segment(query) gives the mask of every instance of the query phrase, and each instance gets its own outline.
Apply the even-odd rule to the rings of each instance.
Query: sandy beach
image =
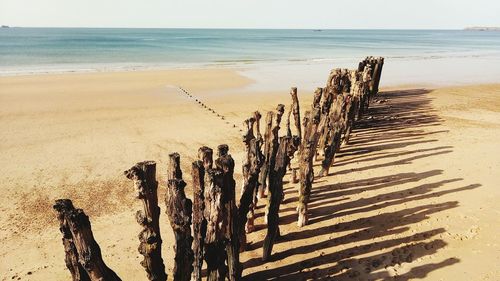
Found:
[[[70,274],[64,263],[64,253],[53,203],[57,198],[69,198],[90,216],[95,237],[101,247],[106,263],[125,280],[145,280],[145,274],[139,262],[143,257],[137,252],[139,227],[133,217],[141,205],[135,198],[132,184],[122,172],[142,160],[157,160],[164,262],[170,275],[173,265],[173,234],[164,211],[165,185],[168,153],[179,152],[187,184],[187,195],[191,197],[189,169],[200,145],[213,147],[226,142],[236,162],[235,174],[239,193],[244,146],[241,140],[242,121],[257,109],[263,112],[274,109],[277,103],[290,104],[289,87],[260,90],[251,87],[254,81],[229,68],[56,74],[0,77],[0,163],[4,177],[1,185],[0,216],[0,280],[70,280]],[[500,137],[500,84],[484,84],[439,88],[412,86],[383,88],[370,109],[369,118],[358,123],[347,146],[342,147],[329,176],[316,180],[312,191],[310,225],[299,229],[296,225],[297,184],[285,184],[285,200],[281,207],[281,237],[275,246],[273,260],[267,263],[261,261],[262,241],[265,236],[262,201],[257,221],[258,231],[249,234],[250,250],[241,255],[246,280],[267,280],[281,276],[280,280],[458,280],[500,280],[500,239],[498,235],[500,191],[497,187],[500,159],[497,154]],[[311,105],[312,91],[298,88],[302,112]],[[181,92],[180,86],[216,112],[209,111]]]

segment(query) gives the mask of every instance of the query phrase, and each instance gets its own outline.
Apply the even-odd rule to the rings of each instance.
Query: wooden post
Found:
[[[298,98],[297,93],[297,89],[296,87],[292,87],[290,93],[290,94],[292,98],[292,103],[289,110],[288,114],[287,125],[287,136],[291,137],[296,136],[301,140],[302,138],[302,129],[300,119],[300,107]],[[295,130],[296,134],[292,134],[290,127],[290,114],[293,113]],[[291,162],[295,155],[291,155],[291,156],[288,166],[289,164],[289,170],[293,172],[292,166]]]
[[[202,270],[204,250],[204,242],[206,231],[206,221],[203,216],[204,204],[204,193],[205,185],[204,181],[205,173],[205,169],[203,165],[203,161],[198,160],[193,162],[191,171],[193,183],[193,256],[194,254],[193,271],[191,280],[196,281],[201,281],[202,277]]]
[[[254,148],[251,144],[250,147],[251,150],[255,149],[255,154],[258,151],[261,163],[260,161],[258,168],[258,172],[256,186],[252,188],[253,192],[252,201],[249,207],[246,224],[245,225],[245,232],[249,233],[253,232],[254,228],[255,214],[255,209],[257,205],[259,196],[260,198],[259,191],[263,189],[259,187],[259,176],[261,172],[261,168],[264,164],[265,158],[264,154],[262,154],[261,150],[264,140],[260,132],[260,120],[262,116],[259,111],[255,111],[253,115],[254,120],[253,125],[253,130],[252,134],[256,140],[255,145],[258,147]],[[245,236],[240,236],[240,251],[246,247],[246,235],[240,234]],[[243,189],[240,196],[243,198]],[[249,177],[248,180],[249,182],[251,177]],[[241,240],[245,238],[245,241]],[[245,143],[245,137],[244,140]],[[247,155],[248,158],[248,152]]]
[[[270,144],[269,153],[269,167],[268,165],[269,172],[268,181],[270,181],[270,174],[275,165],[277,150],[278,152],[279,140],[279,133],[280,125],[285,109],[284,104],[279,104],[276,109],[276,119],[271,130],[271,133],[268,140]],[[268,213],[270,202],[269,198],[266,205],[265,214],[264,219],[265,217],[265,223],[267,223]]]
[[[316,153],[318,138],[318,127],[320,119],[320,108],[318,107],[312,109],[307,118],[308,122],[301,145],[299,163],[300,179],[299,200],[297,209],[298,215],[298,226],[301,227],[308,223],[308,210],[307,205],[309,200],[312,184],[314,178],[313,169],[313,158]]]
[[[341,76],[342,74],[341,82],[342,90],[341,94],[343,95],[344,99],[344,103],[342,109],[342,116],[343,120],[342,129],[342,138],[344,142],[345,140],[345,135],[346,135],[349,124],[350,117],[352,104],[351,85],[350,76],[350,72],[348,69],[344,69],[343,68]]]
[[[279,208],[283,198],[283,178],[284,176],[291,157],[297,150],[300,143],[300,139],[298,136],[292,137],[287,136],[285,137],[281,137],[275,158],[275,164],[270,173],[269,196],[268,214],[267,215],[268,227],[266,236],[264,240],[263,249],[263,261],[267,261],[271,255],[273,246],[276,238],[279,234]]]
[[[371,76],[373,71],[371,67],[365,63],[365,66],[363,70],[362,77],[362,91],[361,89],[362,94],[361,95],[359,108],[358,119],[361,119],[368,107],[369,101],[370,89],[369,84],[370,86]]]
[[[264,198],[267,185],[269,168],[270,162],[269,164],[270,154],[271,141],[270,139],[272,127],[274,116],[274,112],[268,112],[266,116],[266,130],[264,136],[263,144],[264,148],[264,153],[265,161],[262,167],[259,177],[259,184],[260,184],[257,195],[257,198]]]
[[[371,98],[378,93],[379,89],[379,85],[381,77],[382,68],[384,63],[384,58],[382,57],[375,58],[371,56],[364,59],[365,60],[359,64],[358,70],[361,71],[365,69],[366,67],[370,67],[371,71],[370,76],[370,81],[366,84],[368,84],[369,92],[367,99],[365,100],[365,104],[368,105]]]
[[[315,153],[315,157],[314,160],[317,161],[319,160],[320,156],[324,156],[324,150],[326,143],[327,140],[331,132],[331,128],[329,126],[329,114],[323,115],[321,113],[320,118],[320,122],[318,126],[318,146]],[[327,94],[333,96],[332,90],[328,90],[329,94]],[[326,93],[326,88],[325,91]]]
[[[340,146],[341,134],[342,134],[344,121],[343,120],[343,114],[344,98],[342,94],[337,94],[334,102],[330,116],[330,121],[331,133],[325,147],[325,156],[322,162],[322,168],[318,175],[319,177],[328,175],[329,169],[333,161],[336,152]]]
[[[58,213],[58,217],[60,221],[63,220],[63,225],[68,228],[65,229],[67,237],[71,234],[71,239],[78,255],[79,271],[82,267],[86,272],[89,279],[84,275],[80,275],[81,280],[102,281],[120,281],[121,279],[103,261],[100,248],[93,236],[89,219],[82,209],[75,209],[70,199],[60,199],[55,201],[55,205],[53,207]]]
[[[157,193],[158,183],[156,180],[156,163],[152,160],[138,163],[124,173],[127,178],[133,180],[136,193],[136,198],[142,201],[143,209],[136,212],[136,219],[143,229],[139,235],[140,244],[138,250],[144,257],[140,264],[145,268],[147,274],[148,280],[166,280],[167,276],[165,272],[165,267],[162,259],[161,252],[162,239],[161,238],[159,223],[160,209],[158,205],[158,200]]]
[[[320,107],[320,104],[322,96],[323,90],[321,88],[317,88],[314,93],[312,104],[312,108]]]
[[[309,137],[307,128],[308,128],[311,117],[311,112],[310,110],[306,110],[305,113],[302,124],[304,129],[304,135],[302,139],[302,140]]]
[[[198,149],[198,157],[203,163],[203,164],[205,171],[212,168],[213,162],[213,151],[211,148],[204,146],[203,146]]]
[[[225,243],[225,237],[226,229],[230,226],[224,213],[223,192],[223,171],[218,169],[208,169],[205,174],[205,183],[207,184],[204,195],[205,201],[204,216],[207,222],[207,226],[204,249],[205,255],[204,257],[207,265],[207,281],[224,281],[227,274],[225,263],[226,258]]]
[[[173,271],[173,280],[178,281],[190,281],[193,268],[193,252],[191,247],[193,240],[191,233],[192,205],[191,200],[187,199],[184,190],[186,184],[182,178],[182,172],[180,166],[180,155],[176,153],[169,154],[169,164],[167,174],[168,183],[165,201],[167,208],[166,212],[169,218],[170,224],[173,230],[175,238],[175,244],[174,248],[175,254],[175,261]]]
[[[321,115],[319,127],[319,132],[320,134],[318,143],[319,143],[318,149],[319,153],[324,155],[325,146],[331,134],[331,128],[329,127],[330,123],[329,119],[330,115],[329,113],[331,109],[334,98],[337,94],[341,93],[343,89],[342,80],[342,69],[338,68],[332,70],[328,78],[326,87],[324,90],[324,95],[323,102],[321,106]]]
[[[71,200],[65,199],[61,199],[56,201],[54,207],[57,211],[57,217],[59,221],[60,225],[60,231],[63,235],[62,239],[65,253],[65,263],[71,274],[73,281],[86,281],[91,279],[83,267],[79,262],[79,259],[75,244],[74,243],[72,235],[67,222],[65,219],[65,211],[74,209]]]
[[[383,63],[383,58],[379,58],[369,57],[369,62],[373,70],[372,77],[372,79],[370,83],[370,96],[372,97],[378,93],[379,79],[380,79],[381,71]]]
[[[296,135],[298,135],[300,139],[301,137],[302,139],[302,134],[300,114],[300,107],[298,98],[297,93],[297,89],[296,87],[292,87],[290,93],[292,100],[291,110],[292,110],[294,118],[294,123],[296,130]]]
[[[246,156],[242,167],[243,175],[243,183],[238,211],[238,222],[237,222],[240,245],[240,252],[246,250],[246,235],[245,230],[251,225],[252,229],[254,223],[253,204],[255,192],[258,186],[258,178],[261,167],[264,161],[260,148],[258,139],[254,135],[254,125],[256,121],[254,117],[245,120],[245,123],[247,130],[246,134],[242,137],[245,144]]]
[[[291,125],[290,119],[292,111],[291,106],[287,114],[286,123],[286,136],[292,137],[290,136],[292,136]]]
[[[377,65],[376,63],[377,67],[374,77],[375,79],[374,86],[374,90],[375,94],[378,94],[379,90],[379,85],[380,83],[382,70],[384,62],[384,58],[382,57],[380,57],[376,59]]]
[[[260,184],[258,180],[257,185],[254,189],[253,201],[250,208],[248,215],[248,219],[245,228],[246,233],[250,233],[254,231],[255,209],[259,199],[261,195],[263,196],[265,195],[259,193],[262,188],[259,188]],[[262,116],[259,111],[254,111],[254,118],[255,119],[254,126],[254,135],[256,138],[258,149],[262,156],[262,162],[260,165],[259,169],[260,171],[258,178],[262,172],[260,168],[264,165],[265,159],[265,155],[261,151],[264,141],[260,131],[260,120]]]
[[[328,127],[329,121],[329,113],[333,99],[336,88],[328,86],[323,89],[323,103],[321,104],[320,121],[318,128],[318,132],[319,136],[317,152],[315,152],[315,156],[323,152],[325,146],[326,140],[328,137],[330,132],[330,128]],[[337,75],[339,69],[332,71],[330,75]],[[330,78],[334,81],[336,81],[337,76],[333,76]]]
[[[218,158],[215,162],[217,169],[222,170],[223,174],[223,212],[228,226],[225,230],[226,247],[228,271],[228,277],[230,281],[235,281],[240,279],[241,273],[241,266],[239,260],[239,250],[240,252],[238,229],[238,220],[235,196],[235,189],[236,183],[233,177],[235,164],[230,154],[228,153],[229,149],[228,145],[223,144],[218,146]]]
[[[370,57],[369,63],[371,71],[370,74],[369,89],[369,93],[368,98],[369,96],[368,105],[369,105],[371,100],[374,95],[374,87],[376,71],[377,71],[376,67],[376,63],[371,59],[373,57]]]
[[[265,216],[266,223],[268,224],[268,229],[263,250],[263,260],[266,261],[271,253],[274,240],[278,232],[278,218],[279,204],[281,201],[283,196],[282,187],[282,180],[289,162],[289,157],[286,162],[284,158],[277,159],[278,152],[280,146],[279,141],[279,132],[282,116],[284,112],[284,105],[279,104],[276,110],[276,121],[271,131],[271,135],[269,139],[271,145],[270,150],[269,163],[270,167],[269,174],[269,187],[268,191],[269,193]],[[283,154],[280,154],[280,157],[288,157],[286,150],[287,141],[283,141]],[[279,171],[276,170],[276,165],[278,159],[279,166]],[[291,136],[287,138],[291,140]]]
[[[320,87],[317,87],[314,93],[313,100],[311,107],[314,111],[314,108],[322,108],[321,104],[322,98],[325,98],[327,94],[325,90],[327,90]],[[320,141],[323,129],[321,125],[321,109],[320,111],[320,123],[318,127],[318,138],[320,138],[318,141],[319,144],[320,142]],[[318,156],[317,155],[317,150],[315,150],[315,154],[314,157]],[[305,124],[304,127],[305,129]]]
[[[253,130],[253,134],[258,140],[262,140],[262,136],[260,130],[260,120],[262,116],[261,115],[259,111],[255,111],[253,115],[253,117],[255,120]]]
[[[271,255],[274,242],[279,230],[279,207],[282,200],[283,186],[282,179],[286,171],[286,166],[288,165],[286,149],[289,141],[292,137],[282,137],[275,158],[275,164],[270,171],[268,195],[267,224],[267,231],[263,246],[263,254],[262,259],[264,262],[268,260]]]
[[[207,222],[204,216],[204,204],[205,199],[204,195],[205,191],[205,174],[207,170],[212,169],[213,161],[213,149],[203,146],[198,149],[198,156],[199,160],[192,163],[193,194],[193,250],[194,258],[192,278],[193,281],[200,281],[202,277],[201,276],[205,250],[204,247],[204,242],[206,234]]]
[[[348,109],[344,139],[344,143],[347,144],[349,143],[350,135],[352,131],[355,122],[358,115],[362,84],[360,81],[360,74],[356,69],[350,72],[351,87],[350,92],[350,106]]]
[[[368,64],[366,64],[366,60],[364,60],[360,62],[359,61],[358,68],[357,70],[361,72],[366,68],[364,67]]]

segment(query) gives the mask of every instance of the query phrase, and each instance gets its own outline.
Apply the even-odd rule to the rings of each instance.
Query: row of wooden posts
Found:
[[[268,112],[265,119],[265,133],[261,136],[260,127],[261,114],[256,110],[245,122],[245,132],[243,136],[246,154],[242,167],[243,175],[239,205],[236,200],[236,183],[233,177],[235,163],[229,152],[229,147],[224,144],[218,146],[215,162],[212,149],[204,146],[198,149],[198,160],[193,162],[191,171],[193,195],[193,201],[187,198],[184,189],[186,185],[180,166],[180,155],[176,153],[169,154],[168,177],[165,202],[167,215],[175,236],[175,261],[173,271],[173,280],[185,281],[190,280],[197,281],[202,279],[202,268],[205,261],[207,270],[207,280],[241,280],[242,269],[238,254],[246,248],[246,233],[254,231],[255,208],[258,200],[267,197],[265,220],[267,224],[267,232],[263,245],[262,260],[267,261],[271,255],[275,240],[279,235],[279,210],[283,197],[283,178],[289,169],[292,183],[300,183],[298,188],[299,196],[297,210],[299,228],[308,224],[308,205],[312,184],[315,178],[327,175],[341,143],[348,143],[354,122],[363,116],[372,98],[378,91],[384,58],[368,57],[361,62],[356,70],[335,69],[330,72],[325,88],[316,88],[311,108],[307,110],[301,124],[299,100],[296,87],[290,91],[292,101],[286,117],[286,135],[279,137],[279,130],[286,107],[280,103],[275,110]],[[76,209],[69,199],[60,199],[53,205],[58,215],[65,253],[65,261],[73,280],[122,280],[103,261],[100,249],[92,234],[89,218],[81,209]],[[140,262],[147,274],[148,280],[162,281],[168,279],[161,253],[162,242],[159,224],[160,211],[157,194],[156,165],[154,161],[139,162],[124,173],[134,184],[137,198],[143,203],[143,209],[136,212],[136,219],[143,229],[139,235],[140,244],[138,250],[145,258]],[[314,176],[313,162],[321,158],[321,170]],[[292,134],[291,115],[294,123]],[[298,160],[291,163],[295,155]]]

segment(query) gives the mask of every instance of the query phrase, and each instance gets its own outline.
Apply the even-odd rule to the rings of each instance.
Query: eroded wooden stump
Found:
[[[308,223],[308,206],[313,179],[314,181],[313,163],[313,159],[316,153],[317,145],[319,136],[318,129],[320,118],[320,108],[314,108],[309,113],[308,111],[305,123],[307,123],[307,127],[305,130],[304,137],[301,144],[299,162],[300,185],[299,192],[299,197],[297,209],[298,215],[298,226],[301,227]]]
[[[230,226],[224,213],[223,176],[223,171],[218,169],[208,169],[205,174],[205,190],[204,197],[205,201],[204,216],[207,223],[207,227],[205,239],[205,246],[204,248],[205,254],[204,258],[207,265],[207,281],[214,281],[225,280],[227,273],[225,262],[227,257],[225,249],[225,235],[227,231],[226,228]]]
[[[196,281],[200,281],[202,277],[202,272],[204,249],[204,241],[206,233],[206,221],[203,216],[204,204],[204,194],[205,184],[204,180],[205,174],[205,169],[203,165],[203,161],[199,160],[193,162],[191,171],[193,183],[193,252],[194,258],[192,275],[191,280]]]
[[[193,269],[193,265],[194,255],[192,249],[193,238],[191,234],[192,206],[191,200],[187,199],[185,193],[184,189],[186,185],[182,178],[182,172],[180,168],[180,155],[176,153],[169,154],[168,179],[167,190],[165,202],[167,207],[166,210],[175,238],[175,244],[174,248],[175,254],[175,261],[173,271],[173,279],[177,281],[186,281],[190,280]]]
[[[255,209],[257,205],[259,196],[258,192],[261,190],[259,181],[259,177],[261,173],[261,169],[265,162],[265,156],[261,150],[264,143],[264,140],[260,132],[260,120],[262,116],[259,111],[255,111],[253,115],[254,120],[253,125],[253,132],[252,134],[255,139],[255,144],[249,146],[250,151],[251,150],[255,149],[255,152],[252,151],[251,153],[258,153],[260,162],[258,164],[258,170],[253,171],[259,173],[257,176],[257,181],[255,187],[253,187],[253,194],[252,201],[249,207],[247,214],[247,220],[245,226],[245,233],[251,233],[254,229],[255,213]],[[247,136],[244,137],[244,141],[245,143],[248,139],[250,144],[252,143],[251,138],[248,137],[248,126],[247,128]],[[251,176],[245,181],[245,175],[244,178],[244,186],[246,182],[251,183]],[[246,241],[246,235],[241,234],[240,239],[241,243],[243,238]],[[253,167],[255,166],[251,166],[248,171],[250,176],[251,175]],[[246,246],[246,242],[241,245],[240,250],[242,250]],[[243,194],[246,193],[242,191],[241,197],[243,198]],[[245,172],[246,165],[243,169],[245,174]],[[248,122],[247,126],[251,124]],[[247,160],[248,158],[248,152],[247,154]],[[246,206],[242,207],[246,209]]]
[[[296,134],[292,134],[292,135],[296,135],[300,138],[302,138],[302,132],[300,114],[300,106],[298,97],[297,93],[297,89],[296,87],[292,87],[290,93],[292,100],[291,110],[294,118],[294,123],[296,131]]]
[[[82,209],[75,209],[70,199],[58,199],[53,207],[58,212],[58,218],[61,224],[61,231],[67,242],[72,243],[71,248],[74,244],[74,250],[72,249],[65,254],[70,255],[71,265],[75,272],[71,271],[74,280],[108,281],[117,281],[121,280],[116,273],[107,266],[103,260],[100,248],[93,236],[90,222],[88,217]],[[86,275],[81,271],[82,267],[86,271]],[[79,265],[75,266],[74,261],[77,260]],[[74,279],[79,277],[81,279]]]
[[[279,208],[284,196],[283,191],[283,177],[285,176],[288,165],[292,155],[296,152],[300,143],[300,140],[298,136],[291,137],[287,136],[280,138],[279,145],[275,158],[275,164],[273,168],[270,172],[269,199],[267,219],[268,223],[268,228],[266,236],[264,240],[263,249],[263,261],[267,261],[272,254],[272,250],[276,237],[279,236]]]
[[[266,130],[264,134],[263,144],[263,148],[264,162],[259,175],[259,187],[257,195],[257,199],[264,198],[268,180],[268,174],[270,165],[269,160],[270,159],[271,139],[273,120],[275,116],[274,112],[271,111],[266,114]]]
[[[242,166],[243,176],[243,183],[238,210],[238,221],[237,223],[240,247],[240,251],[245,251],[247,242],[246,237],[246,230],[249,226],[253,227],[254,221],[254,204],[253,206],[255,192],[258,187],[258,178],[260,171],[260,169],[264,161],[263,153],[261,153],[259,141],[254,134],[256,119],[253,117],[245,120],[245,123],[247,130],[243,138],[243,142],[245,143],[246,157]]]
[[[136,219],[143,229],[138,236],[140,243],[138,250],[144,258],[141,264],[146,271],[148,280],[166,280],[167,276],[161,253],[162,242],[159,224],[160,209],[158,205],[158,200],[157,193],[158,183],[156,180],[156,163],[152,160],[138,163],[124,173],[127,178],[133,180],[137,199],[141,200],[144,209],[136,212]]]
[[[57,215],[60,225],[60,231],[63,235],[62,241],[63,243],[65,254],[65,262],[66,266],[70,272],[72,277],[72,281],[83,281],[90,280],[89,276],[83,267],[79,262],[78,255],[71,231],[67,222],[65,218],[65,215],[68,210],[73,210],[74,208],[71,201],[67,199],[61,199],[56,201],[54,207],[57,211]]]
[[[216,168],[222,171],[223,183],[223,214],[228,225],[225,229],[224,237],[226,242],[225,245],[227,257],[228,275],[228,279],[231,281],[239,280],[241,275],[241,266],[239,260],[239,253],[240,251],[238,229],[238,219],[235,195],[235,189],[236,183],[234,179],[234,161],[229,153],[229,148],[227,144],[218,145],[218,157],[215,162]]]

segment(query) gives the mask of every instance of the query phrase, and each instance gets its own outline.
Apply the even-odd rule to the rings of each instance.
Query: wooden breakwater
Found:
[[[279,211],[283,196],[283,178],[289,172],[290,182],[297,185],[298,192],[297,213],[297,225],[301,227],[308,224],[308,204],[314,179],[328,175],[336,154],[343,144],[348,144],[354,123],[363,117],[372,99],[378,92],[384,60],[383,58],[366,57],[355,70],[335,69],[329,74],[325,87],[316,88],[312,103],[301,120],[299,101],[296,88],[290,89],[291,103],[288,109],[279,103],[274,111],[266,112],[264,135],[260,129],[261,112],[255,111],[244,122],[243,142],[245,146],[245,157],[242,165],[243,175],[240,196],[236,198],[236,182],[233,177],[235,165],[228,146],[224,143],[217,147],[216,156],[211,148],[204,146],[198,149],[198,160],[193,162],[191,167],[193,200],[187,198],[184,189],[188,183],[183,180],[179,153],[169,154],[168,179],[165,201],[166,213],[174,234],[175,240],[173,245],[175,252],[172,276],[173,280],[185,281],[190,280],[197,281],[202,279],[202,268],[205,263],[207,280],[211,281],[228,279],[232,281],[241,280],[243,268],[239,260],[239,253],[246,250],[246,233],[254,231],[255,207],[258,201],[266,199],[265,219],[267,230],[263,243],[262,260],[267,261],[271,255],[275,240],[279,235]],[[65,254],[65,262],[73,280],[121,280],[114,271],[105,264],[98,245],[93,236],[89,219],[81,209],[75,208],[69,199],[59,199],[54,206],[59,220]],[[156,163],[152,161],[139,162],[123,174],[132,181],[136,191],[136,198],[142,202],[143,208],[136,213],[136,220],[142,228],[139,234],[139,253],[144,257],[141,263],[146,272],[147,279],[157,281],[168,280],[161,252],[160,209],[157,196]],[[321,161],[320,171],[313,171],[313,161]],[[286,128],[283,137],[279,135],[282,125]]]

